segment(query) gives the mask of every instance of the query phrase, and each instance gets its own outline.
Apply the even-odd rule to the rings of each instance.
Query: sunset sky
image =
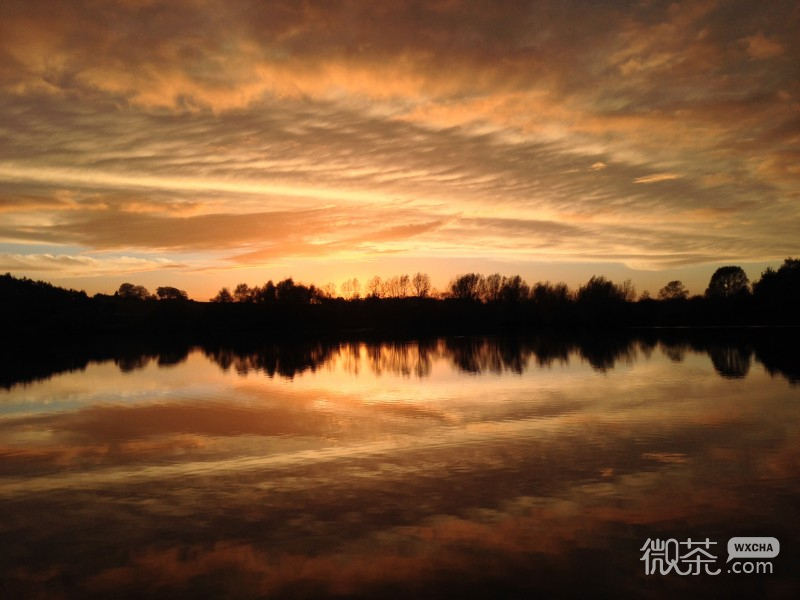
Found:
[[[426,271],[441,290],[454,275],[466,272],[520,274],[529,281],[564,281],[575,287],[597,273],[653,293],[671,279],[682,279],[692,293],[701,293],[717,266],[741,264],[753,280],[766,268],[800,252],[800,5],[795,1],[411,1],[299,1],[4,0],[0,5],[0,271],[94,292],[113,292],[122,283],[179,287],[205,301],[221,287],[288,278],[315,284]]]

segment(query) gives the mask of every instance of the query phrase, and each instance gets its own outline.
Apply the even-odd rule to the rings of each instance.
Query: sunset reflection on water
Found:
[[[734,593],[792,597],[800,590],[795,576],[800,454],[800,392],[793,373],[777,372],[747,350],[636,341],[618,345],[548,347],[545,353],[535,343],[477,338],[418,342],[313,344],[293,349],[272,345],[256,349],[192,348],[169,361],[150,354],[122,361],[88,362],[84,370],[55,372],[49,379],[17,383],[0,392],[0,508],[3,512],[0,575],[10,597],[162,596],[251,597],[462,595],[569,595],[601,590],[627,595]],[[708,537],[718,542],[718,567],[724,565],[726,539],[735,535],[776,536],[783,546],[772,576],[645,576],[639,550],[647,537]]]

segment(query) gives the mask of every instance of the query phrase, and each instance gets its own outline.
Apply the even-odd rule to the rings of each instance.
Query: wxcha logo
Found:
[[[779,555],[780,547],[779,541],[773,537],[736,537],[730,539],[727,546],[728,554],[727,562],[731,563],[734,558],[773,558]],[[729,565],[728,572],[736,574],[765,573],[773,573],[773,564],[769,561],[737,561]]]
[[[640,560],[645,562],[645,575],[659,574],[664,575],[674,572],[680,575],[698,575],[702,573],[715,576],[722,572],[721,568],[715,569],[717,558],[712,547],[718,544],[707,539],[703,541],[692,541],[691,537],[684,542],[680,542],[675,539],[657,540],[648,539],[640,550],[644,553]],[[775,537],[734,537],[729,540],[727,546],[729,567],[727,572],[734,574],[773,573],[773,564],[768,561],[737,560],[731,563],[734,559],[773,558],[779,555],[780,544]]]

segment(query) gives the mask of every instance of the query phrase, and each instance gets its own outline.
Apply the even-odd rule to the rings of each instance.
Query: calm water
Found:
[[[390,344],[346,343],[107,352],[102,359],[54,359],[33,369],[21,358],[3,373],[0,406],[0,597],[113,597],[509,597],[603,595],[657,597],[706,595],[797,598],[800,593],[800,390],[796,355],[762,335],[759,342],[650,337],[607,341],[456,339]],[[720,575],[645,575],[641,549],[647,539],[709,539]],[[728,573],[726,543],[732,536],[775,536],[782,546],[770,575]]]

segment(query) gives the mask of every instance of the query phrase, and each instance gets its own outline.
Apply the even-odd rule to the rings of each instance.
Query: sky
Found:
[[[670,280],[681,279],[692,293],[702,293],[714,269],[731,263],[743,266],[753,281],[768,266],[800,254],[800,4],[793,1],[465,1],[298,1],[4,0],[0,6],[0,271],[93,292],[111,293],[123,283],[184,288],[193,299],[208,300],[220,287],[288,278],[319,285],[426,271],[440,290],[456,275],[468,272],[519,274],[529,281],[563,281],[575,288],[597,273],[653,293]]]

